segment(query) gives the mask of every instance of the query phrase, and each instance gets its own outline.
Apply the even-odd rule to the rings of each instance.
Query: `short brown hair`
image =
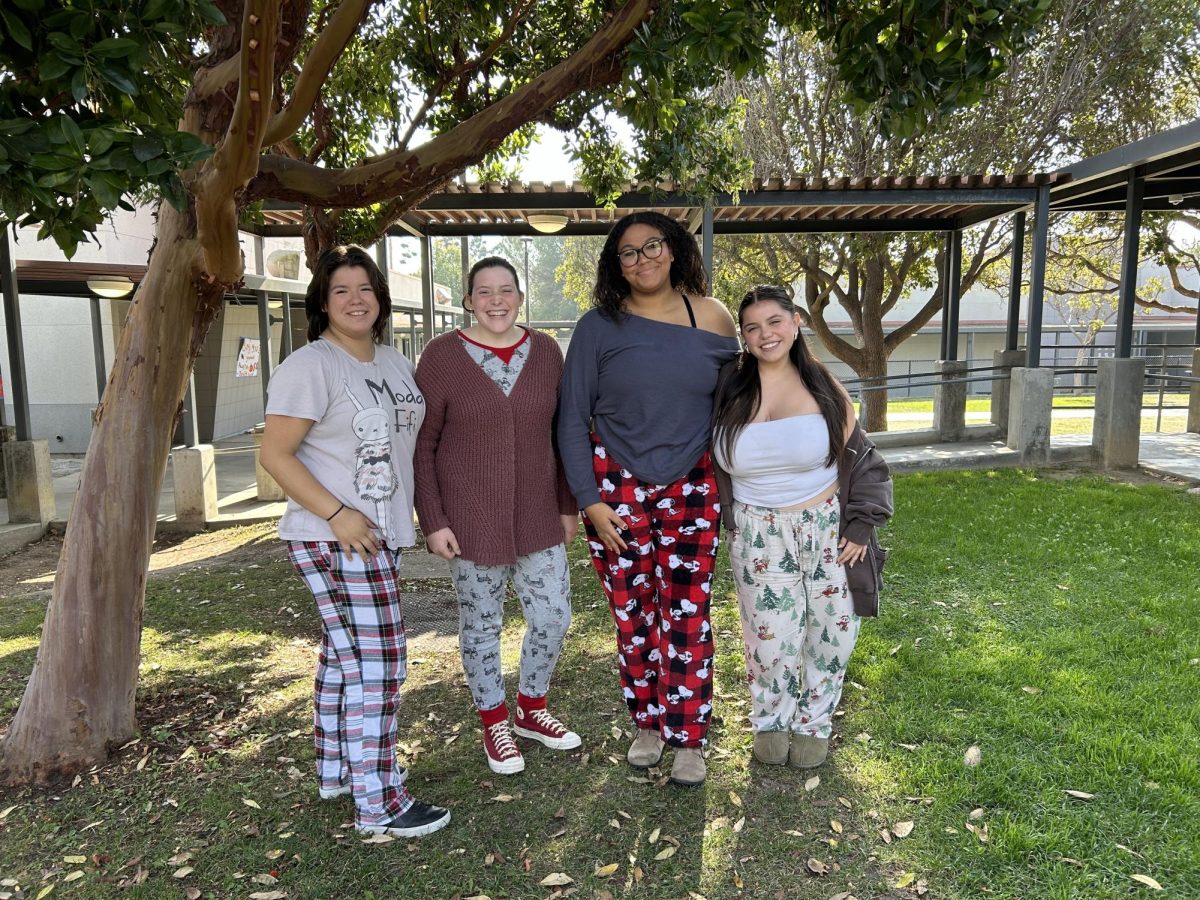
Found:
[[[345,267],[360,267],[365,270],[379,304],[379,312],[372,328],[372,336],[375,343],[391,343],[391,318],[392,306],[387,280],[370,254],[358,245],[339,245],[324,251],[317,260],[305,299],[305,307],[308,323],[307,337],[309,342],[316,341],[329,326],[327,307],[330,282],[334,272]]]

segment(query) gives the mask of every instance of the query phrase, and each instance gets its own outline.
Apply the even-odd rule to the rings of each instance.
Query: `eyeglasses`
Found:
[[[656,238],[648,241],[639,248],[630,248],[619,252],[618,256],[621,266],[625,268],[631,268],[637,264],[640,256],[650,259],[658,258],[662,254],[665,242],[664,238]]]

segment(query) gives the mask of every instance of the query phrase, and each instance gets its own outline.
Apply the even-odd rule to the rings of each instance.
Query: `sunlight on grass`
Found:
[[[422,841],[367,846],[349,827],[351,804],[316,800],[311,739],[311,682],[318,628],[308,595],[274,546],[253,567],[175,567],[149,581],[139,702],[140,737],[78,786],[15,793],[0,827],[0,877],[17,879],[25,893],[45,882],[82,896],[107,896],[141,870],[140,896],[177,896],[188,886],[213,897],[276,889],[294,896],[549,896],[544,877],[566,872],[580,896],[816,898],[852,891],[857,897],[925,897],[1108,898],[1139,890],[1132,874],[1157,878],[1171,896],[1200,897],[1200,725],[1194,711],[1200,683],[1200,631],[1194,575],[1200,568],[1200,499],[1177,490],[1026,471],[913,474],[896,479],[897,516],[883,539],[892,549],[881,618],[866,623],[850,666],[831,760],[814,773],[753,763],[738,614],[724,550],[713,589],[715,698],[706,786],[686,791],[661,784],[671,762],[645,774],[623,761],[632,730],[615,671],[612,622],[580,542],[571,547],[575,622],[552,686],[551,707],[585,740],[582,749],[562,754],[523,741],[527,771],[509,778],[490,773],[456,653],[419,652],[401,697],[399,753],[416,796],[453,807],[451,827]],[[0,710],[15,711],[33,656],[46,601],[21,597],[0,599]],[[508,607],[502,647],[511,702],[523,623],[514,603]],[[64,856],[85,856],[77,882],[65,884]],[[175,879],[183,851],[193,872]],[[977,766],[963,761],[971,746],[981,751]],[[273,871],[274,885],[249,881]],[[828,869],[811,875],[809,859]]]

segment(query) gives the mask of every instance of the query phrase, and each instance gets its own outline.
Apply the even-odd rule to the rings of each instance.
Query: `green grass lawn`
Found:
[[[585,739],[580,752],[527,751],[527,770],[514,778],[492,775],[483,761],[477,724],[453,653],[414,653],[402,703],[401,754],[416,794],[454,808],[450,827],[421,841],[368,844],[353,832],[350,801],[318,802],[312,770],[309,696],[317,630],[309,596],[267,539],[254,566],[171,569],[150,579],[139,704],[143,734],[105,766],[50,789],[11,791],[0,797],[0,892],[67,896],[204,897],[551,897],[556,889],[540,882],[561,872],[580,897],[729,898],[933,897],[1102,898],[1151,893],[1134,876],[1154,878],[1171,897],[1200,897],[1200,629],[1196,591],[1200,557],[1200,499],[1177,489],[1017,471],[901,476],[882,618],[866,623],[850,668],[833,754],[816,774],[752,764],[737,614],[724,555],[714,597],[718,655],[709,781],[701,789],[678,789],[630,770],[621,760],[631,729],[618,688],[609,615],[578,544],[574,547],[575,621],[552,691],[553,706]],[[10,719],[32,663],[45,598],[0,597],[0,720]],[[516,661],[520,621],[506,628],[506,661]],[[978,765],[963,761],[977,747]]]
[[[888,404],[888,413],[926,413],[932,416],[933,408],[933,399],[907,399],[903,400],[890,400]],[[1094,395],[1068,395],[1058,394],[1053,397],[1052,404],[1054,408],[1067,409],[1092,408],[1095,402]],[[966,412],[987,413],[991,408],[990,397],[968,397],[966,404]],[[1178,406],[1186,407],[1189,401],[1188,394],[1164,394],[1163,407]],[[1144,397],[1143,404],[1145,409],[1157,409],[1158,401],[1158,393],[1146,393]],[[1165,410],[1164,416],[1168,414]]]

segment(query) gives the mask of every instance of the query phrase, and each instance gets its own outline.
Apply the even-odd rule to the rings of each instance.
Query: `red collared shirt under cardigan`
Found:
[[[415,455],[415,507],[425,536],[449,526],[458,540],[463,558],[482,565],[509,565],[521,556],[564,542],[561,514],[577,515],[578,509],[553,446],[553,424],[563,363],[562,353],[555,341],[544,333],[530,331],[529,357],[508,397],[468,354],[457,332],[443,334],[425,346],[416,369],[416,380],[425,399],[426,415],[417,439]]]

